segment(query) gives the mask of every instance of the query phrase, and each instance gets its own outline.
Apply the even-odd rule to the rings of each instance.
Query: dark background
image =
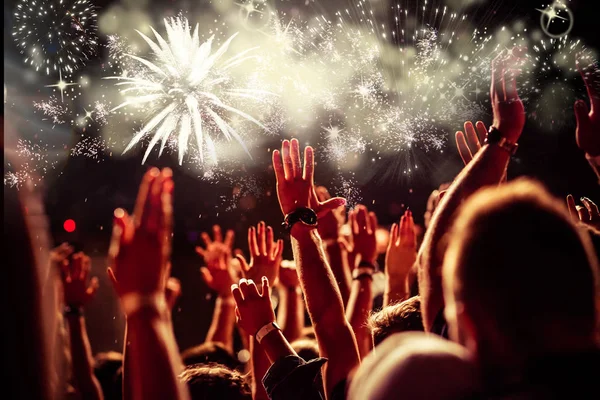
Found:
[[[111,227],[112,212],[117,206],[132,210],[140,178],[149,165],[174,168],[175,234],[173,244],[173,275],[182,281],[183,292],[174,315],[174,327],[181,349],[203,342],[210,321],[213,300],[198,272],[202,260],[194,252],[200,233],[218,222],[224,229],[235,229],[237,246],[245,250],[246,228],[262,219],[274,227],[279,237],[284,237],[280,224],[282,218],[274,191],[274,177],[268,162],[271,153],[255,151],[256,167],[248,167],[237,172],[240,177],[258,175],[265,194],[257,200],[251,195],[242,196],[237,208],[230,211],[222,210],[222,197],[231,198],[236,188],[228,184],[209,183],[179,169],[173,156],[151,157],[145,166],[140,166],[142,148],[138,149],[125,158],[104,157],[103,162],[85,157],[67,157],[45,179],[45,205],[50,221],[53,238],[56,245],[66,240],[75,244],[93,257],[93,274],[99,277],[101,285],[96,297],[87,311],[89,332],[94,351],[121,350],[124,323],[105,271],[105,259]],[[543,133],[534,122],[528,121],[516,158],[509,167],[509,179],[521,175],[533,176],[543,181],[552,192],[561,197],[570,192],[577,197],[585,195],[600,200],[600,194],[595,177],[574,140],[574,116],[569,112],[565,117],[569,121],[559,130]],[[376,212],[382,225],[388,225],[397,220],[407,205],[413,210],[418,223],[422,224],[427,198],[432,190],[444,182],[452,180],[462,166],[449,132],[448,149],[442,154],[422,154],[427,170],[411,179],[400,179],[388,171],[398,165],[391,156],[356,171],[355,177],[365,205]],[[491,27],[499,26],[518,17],[537,27],[540,13],[534,10],[544,5],[542,1],[489,0],[468,10],[471,19]],[[38,86],[29,84],[23,79],[25,71],[10,36],[11,24],[10,12],[17,2],[4,1],[5,83],[19,83],[20,97],[16,108],[25,109],[40,95]],[[597,18],[592,1],[567,2],[576,17],[571,37],[581,37],[591,48],[599,48]],[[37,116],[26,112],[7,112],[6,116],[21,132],[38,130]],[[202,9],[204,1],[176,2],[153,0],[149,5],[159,10]],[[329,185],[336,173],[335,165],[322,164],[317,167],[316,178],[319,184]],[[57,132],[56,143],[67,141],[75,144],[81,132]],[[288,132],[281,132],[281,138],[274,138],[262,147],[271,149],[280,145],[280,139],[292,137]],[[65,232],[62,225],[66,219],[74,219],[78,228],[72,233]],[[304,5],[304,0],[277,3],[284,9]],[[342,9],[346,2],[328,0],[326,9]],[[96,0],[95,4],[101,9],[114,2],[103,0]],[[86,68],[98,68],[92,61]],[[288,245],[285,256],[292,257]]]

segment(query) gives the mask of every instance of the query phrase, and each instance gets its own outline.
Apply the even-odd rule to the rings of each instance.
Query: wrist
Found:
[[[66,317],[83,317],[84,313],[83,306],[79,305],[66,305],[63,311],[63,315]]]
[[[290,232],[290,236],[299,241],[300,242],[314,240],[316,236],[321,244],[321,239],[317,232],[316,227],[309,226],[301,223],[297,223],[292,226]]]
[[[256,340],[259,344],[261,344],[263,340],[274,332],[281,331],[281,329],[277,323],[273,320],[273,321],[267,323],[257,330],[255,334],[253,335]]]

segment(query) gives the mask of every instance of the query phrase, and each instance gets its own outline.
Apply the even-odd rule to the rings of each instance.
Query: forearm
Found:
[[[308,310],[312,320],[319,348],[322,356],[329,358],[325,373],[325,385],[327,393],[330,393],[337,383],[346,378],[348,374],[360,361],[355,336],[345,316],[341,297],[332,272],[327,263],[325,255],[321,245],[321,241],[316,229],[312,229],[296,224],[292,229],[292,246],[301,284],[305,297]]]
[[[267,400],[268,396],[262,383],[262,380],[271,364],[267,355],[261,345],[259,345],[254,337],[251,337],[250,342],[252,378],[252,396],[253,400]]]
[[[384,307],[390,304],[397,303],[403,301],[409,297],[410,290],[409,285],[409,276],[402,277],[400,276],[395,278],[390,276],[386,274],[386,283],[383,300],[383,305]]]
[[[75,385],[82,398],[87,399],[103,399],[103,397],[100,385],[93,372],[93,357],[86,329],[84,316],[69,315],[66,317],[69,326],[70,346],[72,361],[72,371]]]
[[[354,266],[347,266],[347,258],[344,250],[339,242],[335,241],[336,242],[330,242],[325,245],[329,263],[339,289],[342,299],[344,305],[348,304],[348,300],[350,295],[351,277],[350,269]]]
[[[354,280],[353,279],[348,306],[346,310],[346,316],[349,321],[355,334],[361,360],[372,350],[372,341],[370,331],[367,325],[368,316],[373,307],[372,288],[372,278],[367,276]]]
[[[235,324],[235,304],[232,297],[230,296],[225,297],[219,296],[216,301],[212,320],[205,341],[208,342],[221,342],[229,351],[233,353],[233,332]]]
[[[598,179],[598,183],[600,183],[600,155],[595,157],[588,154],[586,154],[586,159],[587,159],[590,166],[596,175],[597,179]]]
[[[126,372],[130,373],[130,378],[131,399],[188,399],[189,395],[185,386],[179,382],[177,375],[183,368],[173,333],[165,315],[160,314],[154,309],[145,309],[137,312],[128,319],[128,335],[131,339],[127,353],[127,361],[131,364]]]
[[[289,288],[285,287],[281,287],[279,292],[280,294],[280,303],[278,315],[278,321],[283,330],[283,334],[288,341],[292,342],[301,337],[302,331],[305,321],[304,304],[302,298],[302,292],[300,287]]]
[[[438,247],[443,236],[448,232],[453,216],[463,200],[479,189],[484,186],[499,184],[507,167],[510,157],[508,152],[497,146],[484,145],[474,158],[461,172],[449,188],[433,214],[429,228],[426,232],[418,258],[419,266],[418,276],[419,282],[419,290],[422,304],[421,308],[425,330],[430,331],[437,313],[442,309],[443,303],[440,266],[442,262]]]

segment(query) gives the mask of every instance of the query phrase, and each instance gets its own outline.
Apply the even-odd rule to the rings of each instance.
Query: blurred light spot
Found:
[[[74,220],[70,219],[69,219],[64,222],[63,227],[65,231],[70,233],[75,231],[76,227],[76,224]]]

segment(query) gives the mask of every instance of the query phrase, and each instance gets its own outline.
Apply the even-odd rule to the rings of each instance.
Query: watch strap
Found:
[[[308,226],[316,227],[317,225],[316,212],[310,208],[306,207],[301,207],[289,213],[284,217],[284,222],[281,224],[289,231],[295,223],[300,222],[304,223]],[[307,212],[312,213],[315,220],[315,224],[309,224],[303,221],[301,216],[303,212]]]
[[[259,329],[255,335],[255,338],[259,345],[266,335],[275,330],[282,330],[276,322],[270,322]]]
[[[493,144],[508,152],[510,155],[514,155],[518,148],[518,144],[511,142],[504,137],[500,131],[496,128],[492,126],[489,130],[487,137],[485,141],[486,144]]]

